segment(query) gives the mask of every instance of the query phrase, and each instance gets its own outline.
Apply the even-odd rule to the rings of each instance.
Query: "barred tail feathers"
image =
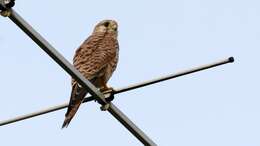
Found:
[[[69,124],[72,119],[75,115],[83,100],[87,93],[87,91],[83,88],[81,87],[77,84],[75,84],[72,88],[71,96],[69,104],[67,111],[65,115],[65,119],[63,124],[62,127],[63,128],[68,127]]]

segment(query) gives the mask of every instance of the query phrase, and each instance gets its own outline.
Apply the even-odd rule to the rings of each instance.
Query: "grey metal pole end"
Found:
[[[232,63],[235,61],[234,57],[229,57],[229,62]]]

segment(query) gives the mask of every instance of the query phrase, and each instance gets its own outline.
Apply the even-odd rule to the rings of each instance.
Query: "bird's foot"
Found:
[[[105,87],[101,87],[100,90],[100,92],[104,93],[102,94],[113,92],[115,90],[111,87],[103,86]]]
[[[108,86],[105,87],[100,89],[100,91],[104,94],[106,102],[108,102],[104,105],[103,105],[100,107],[101,111],[105,111],[109,109],[110,103],[114,98],[114,92],[115,90],[111,87],[106,87]]]
[[[110,103],[105,103],[107,104],[103,105],[100,107],[101,111],[105,111],[109,109],[110,105]]]
[[[105,99],[107,102],[111,102],[114,98],[114,92],[115,90],[111,87],[107,87],[105,88],[101,88],[100,91],[105,95]]]

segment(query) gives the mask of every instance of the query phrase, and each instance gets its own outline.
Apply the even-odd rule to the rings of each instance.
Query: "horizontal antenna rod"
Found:
[[[139,88],[146,86],[164,81],[175,78],[193,73],[211,68],[229,63],[235,62],[233,57],[229,57],[228,59],[223,60],[213,63],[205,65],[182,71],[181,71],[177,73],[162,77],[151,80],[136,84],[131,85],[123,88],[117,89],[114,92],[114,94],[117,94],[125,92]],[[0,122],[0,126],[8,125],[9,124],[20,121],[24,120],[38,116],[52,112],[66,108],[68,105],[68,103],[66,103],[59,105],[55,106],[42,110],[28,114],[27,114],[13,118],[14,119],[5,120]],[[83,103],[88,102],[89,102],[95,99],[93,96],[92,96],[84,99]]]

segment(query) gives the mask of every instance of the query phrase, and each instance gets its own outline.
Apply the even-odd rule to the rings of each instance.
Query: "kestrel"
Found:
[[[118,26],[116,21],[112,20],[103,20],[96,25],[92,34],[83,43],[76,51],[73,60],[73,64],[76,69],[87,79],[98,88],[101,92],[111,89],[106,85],[109,79],[116,68],[118,60],[119,45],[117,39],[118,32],[117,30]],[[69,105],[66,113],[64,122],[61,128],[67,127],[74,116],[87,93],[87,90],[85,89],[72,78],[72,90]]]

